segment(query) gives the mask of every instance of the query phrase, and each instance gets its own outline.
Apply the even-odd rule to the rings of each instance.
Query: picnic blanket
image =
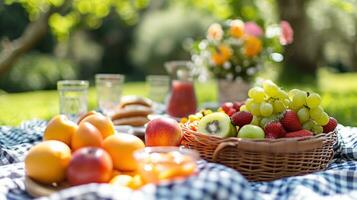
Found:
[[[64,190],[43,199],[147,199],[213,199],[315,199],[357,199],[357,128],[338,125],[338,143],[335,147],[336,153],[335,159],[329,164],[326,170],[302,176],[290,177],[268,182],[249,182],[236,171],[225,166],[204,161],[198,161],[200,172],[196,175],[184,180],[156,185],[147,185],[139,190],[134,191],[127,188],[116,187],[106,184],[92,184],[80,186]],[[32,120],[24,123],[17,127],[0,127],[0,199],[32,199],[25,190],[24,181],[24,166],[23,161],[26,151],[32,146],[41,140],[43,131],[46,125],[45,121]]]

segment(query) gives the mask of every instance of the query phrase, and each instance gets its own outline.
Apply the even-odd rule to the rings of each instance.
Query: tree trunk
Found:
[[[42,13],[36,21],[29,23],[23,33],[18,39],[11,41],[6,40],[2,41],[3,48],[0,54],[0,76],[9,70],[22,55],[26,53],[34,47],[46,34],[48,30],[48,20],[52,13],[60,11],[67,8],[70,4],[70,0],[65,0],[61,6],[57,7],[50,7],[47,12]]]
[[[320,43],[316,33],[312,28],[307,15],[306,10],[307,5],[311,0],[278,0],[278,7],[279,13],[281,20],[285,20],[290,23],[294,31],[294,42],[291,44],[285,47],[284,58],[284,67],[283,67],[280,79],[285,82],[294,81],[300,82],[304,80],[297,74],[301,74],[303,76],[309,76],[314,79],[316,76],[318,64],[320,53]]]
[[[351,44],[350,61],[350,65],[352,66],[352,70],[355,72],[357,71],[357,40],[355,37],[354,40]],[[355,19],[355,30],[357,30],[357,17],[353,18]]]
[[[0,75],[8,71],[13,65],[21,55],[32,49],[35,44],[47,33],[48,25],[48,21],[49,13],[45,13],[40,16],[38,20],[30,23],[26,28],[24,32],[21,37],[13,41],[2,41],[3,49],[0,54]]]

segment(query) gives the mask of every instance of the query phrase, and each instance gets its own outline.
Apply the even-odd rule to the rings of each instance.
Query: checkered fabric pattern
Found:
[[[347,127],[339,125],[339,142],[335,147],[337,153],[335,159],[331,162],[326,170],[302,176],[290,177],[268,182],[249,182],[236,171],[221,165],[202,161],[199,162],[199,173],[196,175],[185,180],[163,183],[157,186],[151,185],[147,185],[139,190],[133,191],[127,188],[122,188],[104,184],[93,184],[75,187],[59,192],[43,199],[143,199],[148,200],[174,199],[181,200],[192,199],[196,200],[203,199],[211,200],[222,199],[306,199],[357,199],[357,128]],[[42,121],[32,121],[24,124],[17,128],[5,127],[0,127],[0,142],[1,152],[7,152],[6,154],[2,153],[0,155],[1,164],[0,169],[0,199],[30,199],[31,197],[26,193],[24,183],[24,176],[23,153],[32,145],[40,140],[46,123]]]
[[[42,139],[42,134],[47,123],[44,121],[33,120],[22,123],[18,128],[4,126],[0,127],[0,165],[4,165],[19,162],[23,160],[25,154],[29,148]]]

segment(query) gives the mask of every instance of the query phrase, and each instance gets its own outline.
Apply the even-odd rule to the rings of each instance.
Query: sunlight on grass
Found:
[[[319,77],[318,86],[321,92],[341,92],[346,93],[353,92],[357,92],[357,73],[349,73],[337,74],[331,73],[326,70],[320,70],[319,73]]]
[[[0,118],[0,125],[18,125],[21,121],[25,120],[34,119],[45,119],[47,120],[59,112],[58,101],[58,96],[57,91],[34,91],[36,92],[31,92],[10,94],[0,93],[0,109],[1,113]],[[216,90],[214,82],[210,82],[208,83],[200,83],[196,84],[197,95],[200,102],[214,101],[216,97]],[[124,95],[136,95],[147,96],[148,87],[142,82],[126,83],[123,91]],[[89,110],[96,109],[96,93],[95,88],[90,88],[88,96],[89,98]]]
[[[36,91],[38,92],[17,93],[19,94],[0,95],[0,112],[1,110],[0,123],[2,125],[15,125],[23,120],[36,118],[43,119],[47,119],[51,116],[58,112],[58,97],[54,91]]]

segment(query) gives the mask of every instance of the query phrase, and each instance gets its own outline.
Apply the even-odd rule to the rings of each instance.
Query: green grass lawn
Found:
[[[323,99],[322,105],[329,114],[336,117],[340,123],[346,125],[357,126],[357,73],[335,74],[329,73],[325,71],[320,71],[317,86],[312,86],[308,84],[301,89],[314,90],[320,93]],[[58,98],[57,91],[36,91],[32,92],[11,94],[0,94],[0,125],[18,125],[21,121],[35,118],[42,119],[49,119],[54,115],[58,113]],[[214,82],[196,84],[196,89],[199,102],[215,101],[217,96],[217,90]],[[147,92],[147,89],[144,82],[136,82],[134,83],[126,83],[124,89],[124,95],[134,94],[146,96]],[[94,88],[91,88],[89,92],[89,109],[94,109],[96,106],[96,97]]]
[[[36,91],[34,92],[30,92],[10,94],[0,94],[0,125],[18,125],[21,121],[35,118],[40,119],[45,119],[47,120],[59,112],[58,99],[58,95],[57,91]],[[205,102],[214,100],[216,96],[216,89],[212,90],[212,87],[215,87],[214,83],[210,83],[206,84],[197,84],[198,97],[200,102]],[[123,91],[125,95],[139,95],[146,96],[148,89],[144,82],[126,83]],[[95,88],[91,87],[89,91],[89,109],[96,109],[96,99]]]

